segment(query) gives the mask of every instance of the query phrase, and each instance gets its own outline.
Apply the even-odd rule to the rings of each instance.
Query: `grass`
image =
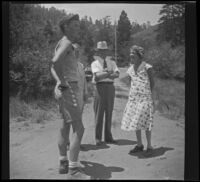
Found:
[[[180,119],[184,119],[185,115],[185,83],[183,82],[178,81],[174,80],[165,80],[157,78],[155,80],[155,92],[158,97],[159,104],[158,107],[159,111],[171,119],[175,119],[176,120]],[[163,105],[166,105],[164,106],[166,109],[163,108]]]
[[[55,103],[55,101],[51,100],[42,100],[36,100],[29,103],[27,103],[23,101],[16,97],[12,97],[10,98],[9,107],[9,115],[11,120],[15,120],[17,122],[21,122],[25,121],[35,123],[44,123],[45,121],[53,119],[55,113],[57,113],[57,107]]]
[[[17,97],[10,97],[9,104],[9,112],[10,120],[15,122],[24,124],[28,126],[31,123],[45,123],[45,121],[53,120],[55,116],[59,118],[60,116],[58,109],[58,106],[55,100],[55,99],[52,98],[44,100],[38,100],[26,102],[22,100],[21,100]],[[92,97],[94,93],[94,85],[90,82],[88,82],[88,93],[89,97]]]
[[[171,119],[176,120],[184,120],[185,110],[185,84],[182,82],[174,80],[166,80],[155,78],[155,94],[157,102],[156,109],[164,116]],[[19,123],[25,122],[28,126],[29,123],[44,123],[45,121],[52,120],[56,117],[60,117],[59,114],[58,107],[56,102],[53,98],[46,100],[37,100],[28,103],[23,101],[16,97],[10,97],[9,109],[10,119]],[[116,92],[116,98],[122,100],[119,102],[123,102],[125,108],[125,103],[128,98],[128,94],[125,95],[123,89],[117,87],[116,90],[120,91],[118,95]],[[90,82],[88,82],[88,91],[89,97],[94,97],[94,85]],[[128,85],[127,78],[123,77],[119,80],[127,85]],[[115,106],[114,110],[115,109],[119,109],[119,114],[122,108]]]
[[[170,119],[177,120],[181,119],[181,120],[185,118],[185,84],[186,83],[175,80],[166,80],[158,78],[155,78],[155,85],[154,92],[155,100],[157,101],[156,108],[161,114]],[[127,79],[124,77],[119,80],[127,85],[129,84]]]

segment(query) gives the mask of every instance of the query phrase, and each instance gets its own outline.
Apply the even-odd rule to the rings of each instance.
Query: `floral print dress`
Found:
[[[123,116],[121,124],[121,129],[124,130],[128,131],[143,130],[151,130],[153,126],[153,102],[151,94],[150,83],[148,75],[147,70],[152,67],[151,65],[143,61],[140,65],[136,73],[134,69],[134,65],[132,65],[128,68],[127,72],[131,79],[131,87],[129,93],[129,98],[123,114]]]

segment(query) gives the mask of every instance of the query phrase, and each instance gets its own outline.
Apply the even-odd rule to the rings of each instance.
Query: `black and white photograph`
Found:
[[[104,180],[184,180],[185,168],[185,63],[186,56],[185,23],[185,3],[180,1],[176,3],[165,2],[157,3],[122,2],[103,3],[99,2],[91,3],[82,2],[76,3],[69,2],[50,3],[16,2],[9,2],[9,49],[8,53],[9,59],[9,171],[9,179],[21,179]]]

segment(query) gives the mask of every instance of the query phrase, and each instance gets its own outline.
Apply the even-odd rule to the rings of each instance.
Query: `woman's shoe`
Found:
[[[153,153],[153,148],[147,148],[146,153],[145,151],[145,156],[151,156]]]
[[[135,146],[135,148],[131,150],[130,150],[129,154],[131,154],[143,151],[144,147],[143,145],[139,146]]]

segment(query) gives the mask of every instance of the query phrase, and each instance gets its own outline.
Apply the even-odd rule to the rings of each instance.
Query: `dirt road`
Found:
[[[82,142],[83,149],[80,153],[80,161],[85,167],[85,171],[90,179],[161,179],[165,179],[184,180],[184,128],[180,127],[176,121],[170,120],[163,117],[158,113],[155,113],[154,118],[154,126],[152,136],[152,143],[155,150],[154,154],[149,157],[145,157],[144,152],[134,155],[129,155],[128,152],[136,143],[136,137],[134,132],[125,132],[120,129],[120,124],[123,110],[127,101],[127,96],[128,92],[126,87],[118,79],[116,82],[116,92],[115,105],[113,113],[113,119],[112,130],[113,136],[118,142],[116,145],[112,144],[107,144],[97,147],[94,142],[94,115],[92,105],[92,97],[89,101],[84,110],[83,119],[85,130]],[[42,124],[20,125],[18,126],[11,123],[10,136],[10,179],[66,179],[66,175],[62,175],[58,174],[58,158],[57,137],[59,125],[61,120],[58,118],[51,121],[46,121]],[[146,151],[146,142],[145,133],[142,133],[143,141]]]

